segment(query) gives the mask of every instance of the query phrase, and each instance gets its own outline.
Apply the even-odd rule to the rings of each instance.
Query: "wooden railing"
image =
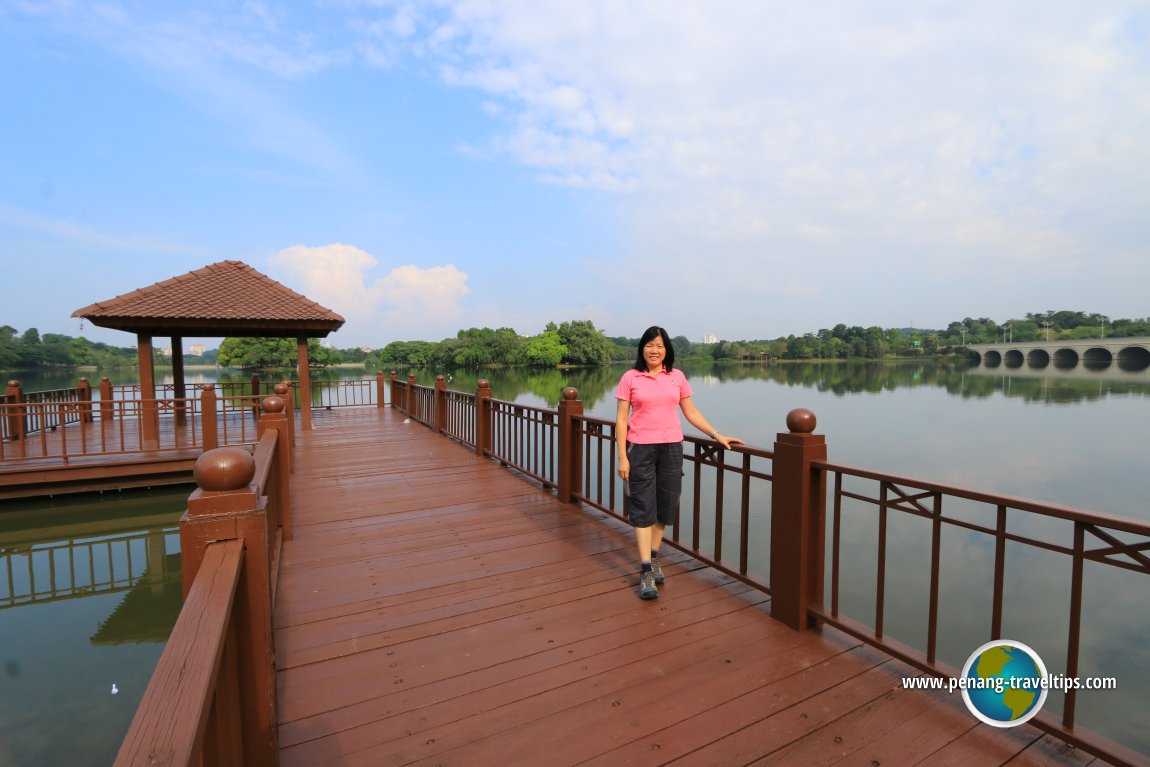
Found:
[[[237,669],[233,617],[245,551],[242,539],[229,539],[208,544],[202,554],[198,577],[185,597],[185,601],[172,632],[116,759],[115,765],[195,765],[199,762],[210,725],[216,742],[243,742],[220,732],[227,724],[222,713],[215,714],[218,693],[228,689],[231,699],[219,707],[225,710],[236,708]],[[205,759],[206,763],[243,764],[240,754],[233,751],[218,761]]]
[[[258,398],[245,397],[241,408],[234,397],[225,405],[217,397],[209,384],[198,397],[143,400],[118,400],[30,402],[0,406],[0,419],[14,426],[0,443],[0,462],[30,458],[53,459],[65,463],[76,457],[147,453],[153,456],[165,451],[200,450],[222,445],[254,444],[258,425]],[[24,424],[81,422],[77,428],[24,429]],[[151,429],[146,428],[149,421],[154,422]]]
[[[1087,563],[1142,574],[1150,573],[1150,524],[829,463],[825,438],[815,433],[815,414],[796,408],[770,450],[739,446],[728,451],[710,440],[687,437],[683,506],[668,543],[771,595],[771,615],[798,631],[830,624],[931,674],[954,677],[956,671],[937,658],[940,541],[944,527],[983,536],[994,542],[995,573],[988,607],[991,640],[1001,638],[1005,612],[1006,546],[1020,545],[1058,554],[1070,560],[1066,675],[1078,674],[1081,624],[1090,600],[1086,586]],[[290,539],[287,484],[291,452],[283,449],[288,428],[282,405],[266,402],[255,456],[235,448],[208,452],[181,528],[189,618],[181,616],[117,764],[156,764],[155,756],[204,757],[208,763],[275,764],[275,701],[270,622],[279,536]],[[579,503],[623,519],[627,514],[627,498],[615,475],[614,422],[584,416],[576,389],[566,389],[556,411],[495,400],[487,382],[481,380],[474,395],[448,392],[441,376],[434,387],[417,387],[413,376],[403,381],[391,375],[391,405],[414,419],[555,491],[560,501]],[[923,520],[931,530],[917,545],[931,548],[926,646],[919,649],[891,638],[886,630],[888,527],[892,512]],[[1067,742],[1116,765],[1146,765],[1146,757],[1085,729],[1076,722],[1074,695],[1069,695],[1061,718],[1042,715],[1031,721]],[[874,621],[846,615],[840,610],[841,558],[846,551],[876,555]],[[1069,526],[1071,541],[1062,543],[1021,533],[1007,521],[1015,518],[1056,520]],[[943,498],[994,508],[994,524],[973,522],[967,512],[942,514]],[[877,526],[874,539],[841,534],[842,515],[860,511]],[[246,455],[251,464],[241,479],[213,480],[212,461],[241,462]],[[173,729],[160,726],[178,704],[195,713],[195,723]],[[196,671],[175,689],[178,664]],[[1148,702],[1144,691],[1129,705],[1143,711]],[[243,538],[242,555],[235,543],[217,543]],[[827,509],[832,508],[828,540]],[[1131,596],[1131,605],[1148,601]]]
[[[190,495],[180,526],[185,602],[114,763],[119,766],[200,764],[260,766],[278,763],[277,709],[271,612],[276,589],[281,541],[291,539],[289,482],[291,455],[284,401],[277,396],[263,399],[259,440],[253,452],[230,446],[207,451],[196,462],[195,475],[199,488]]]
[[[1005,550],[1009,543],[1060,554],[1069,560],[1071,576],[1065,602],[1069,629],[1064,676],[1076,678],[1080,668],[1082,619],[1088,607],[1087,563],[1150,575],[1150,523],[982,492],[829,463],[825,438],[815,433],[815,414],[798,408],[786,416],[788,431],[779,433],[771,451],[743,445],[727,451],[711,440],[686,437],[684,490],[679,519],[666,542],[771,595],[771,615],[798,631],[828,623],[934,676],[956,677],[959,671],[938,659],[941,530],[945,527],[980,534],[993,542],[995,564],[985,641],[1002,638],[1006,576]],[[620,518],[627,518],[627,497],[616,475],[615,422],[583,416],[576,389],[566,389],[556,411],[495,400],[486,381],[480,381],[475,395],[447,392],[441,376],[434,389],[399,380],[392,374],[392,404],[413,418],[556,491],[560,501],[580,503]],[[912,647],[883,631],[887,594],[888,519],[894,512],[929,521],[930,531],[919,544],[931,550],[924,648]],[[1077,690],[1068,692],[1061,718],[1043,713],[1030,721],[1067,742],[1116,765],[1146,765],[1148,758],[1082,727],[1076,719]],[[877,539],[874,620],[845,615],[840,609],[841,572],[839,565],[844,551],[860,552]],[[1007,526],[1008,518],[1067,522],[1064,543],[1024,535]],[[846,538],[841,533],[842,514],[853,503],[873,516],[874,539]],[[973,523],[967,513],[943,515],[942,499],[987,506],[994,510],[994,524]],[[1144,689],[1129,705],[1143,711],[1150,702]],[[864,481],[874,485],[869,494],[854,487]],[[1145,582],[1140,583],[1142,596],[1131,603],[1146,604]],[[830,537],[827,533],[827,507],[832,509]]]
[[[0,441],[0,463],[30,459],[47,460],[65,464],[78,457],[146,455],[152,459],[171,452],[208,450],[221,446],[253,445],[257,438],[262,396],[233,393],[221,397],[213,384],[205,384],[194,398],[121,399],[111,395],[96,399],[73,399],[66,397],[13,396],[0,403],[0,422],[3,426],[3,437]],[[284,400],[294,442],[294,420],[289,384],[280,383],[273,386],[273,392]],[[83,388],[67,391],[90,395]],[[44,428],[45,423],[59,425]]]
[[[384,406],[386,399],[386,378],[381,371],[371,378],[331,380],[312,378],[310,382],[311,408],[316,409],[327,409],[349,407]],[[216,382],[215,386],[220,399],[272,396],[280,384],[287,384],[292,393],[292,408],[297,409],[301,406],[299,388],[296,383],[286,379],[271,381],[264,380],[258,373],[254,373],[248,381],[229,380]],[[141,388],[139,384],[113,386],[109,398],[122,399],[140,399]],[[177,389],[174,383],[157,384],[156,391],[160,397],[175,397]]]
[[[1045,655],[1050,673],[1058,672],[1067,679],[1078,679],[1081,671],[1083,618],[1089,607],[1087,563],[1097,596],[1118,591],[1112,573],[1126,572],[1150,576],[1150,524],[1064,506],[1011,497],[815,460],[811,465],[821,483],[828,484],[831,507],[829,551],[830,561],[829,601],[816,600],[808,609],[810,619],[828,623],[930,674],[950,678],[960,676],[960,670],[939,658],[944,546],[985,551],[990,599],[975,607],[982,624],[990,627],[984,641],[999,640],[1009,633],[1004,629],[1008,582],[1025,576],[1026,552],[1052,552],[1070,566],[1062,595],[1042,593],[1032,587],[1023,599],[1065,603],[1066,638],[1054,663]],[[924,646],[913,646],[887,635],[887,604],[897,574],[887,560],[892,549],[890,529],[900,520],[920,520],[923,551],[929,551],[925,572],[916,580],[928,603],[918,626],[925,639]],[[844,615],[840,608],[844,577],[853,583],[868,576],[856,569],[847,577],[841,562],[851,542],[842,531],[848,517],[869,527],[877,543],[877,556],[870,576],[874,599],[870,620]],[[1082,729],[1077,719],[1079,688],[1066,689],[1061,718],[1044,710],[1030,721],[1042,729],[1114,764],[1147,764],[1147,758]],[[1146,605],[1146,581],[1126,584],[1138,590],[1134,604]],[[1144,711],[1149,702],[1145,695],[1128,705]],[[1059,643],[1051,637],[1043,637],[1053,647]],[[905,570],[897,581],[905,584]]]

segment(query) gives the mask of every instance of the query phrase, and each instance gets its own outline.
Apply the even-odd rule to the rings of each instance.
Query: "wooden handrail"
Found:
[[[263,399],[259,441],[253,453],[233,446],[207,451],[196,460],[195,476],[199,487],[189,498],[187,511],[179,523],[186,601],[121,751],[117,765],[185,765],[202,759],[205,764],[275,765],[278,755],[274,654],[271,614],[278,574],[280,542],[290,538],[290,439],[283,398],[272,396]],[[221,547],[236,552],[237,561],[222,559]],[[218,583],[230,578],[227,591]]]
[[[194,764],[200,754],[224,653],[245,549],[240,538],[208,544],[196,577],[115,761],[116,767]]]

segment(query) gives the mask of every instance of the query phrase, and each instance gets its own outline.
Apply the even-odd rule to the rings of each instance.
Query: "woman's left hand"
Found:
[[[734,437],[728,437],[722,434],[716,433],[714,439],[714,440],[722,445],[726,449],[730,449],[732,445],[741,445],[745,444],[741,439]]]

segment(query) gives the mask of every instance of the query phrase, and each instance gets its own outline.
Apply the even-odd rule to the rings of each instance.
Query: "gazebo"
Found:
[[[300,386],[302,428],[311,429],[308,338],[324,338],[344,325],[343,317],[260,273],[243,262],[227,260],[76,310],[73,314],[97,326],[136,333],[142,399],[155,401],[157,395],[153,360],[153,337],[171,338],[175,397],[187,397],[184,375],[183,339],[187,337],[293,337],[297,339],[297,363]]]

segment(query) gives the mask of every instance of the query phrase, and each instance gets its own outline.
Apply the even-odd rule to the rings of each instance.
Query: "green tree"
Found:
[[[539,367],[553,367],[561,363],[568,353],[568,349],[563,343],[557,329],[548,329],[542,333],[529,339],[523,349],[522,356],[524,364]]]
[[[596,329],[590,320],[564,322],[556,327],[554,323],[549,323],[545,331],[556,331],[567,351],[563,362],[576,365],[598,365],[607,364],[611,361],[613,348],[612,344],[600,330]]]
[[[367,361],[369,353],[360,347],[348,347],[350,348],[337,349],[333,351],[340,357],[340,361],[348,363],[363,363]]]
[[[71,337],[57,334],[45,334],[41,340],[41,359],[43,364],[58,366],[67,366],[76,364],[72,352]]]
[[[18,357],[18,366],[23,367],[32,367],[39,366],[43,361],[43,351],[39,331],[35,328],[28,328],[21,336],[17,347]]]
[[[10,369],[18,367],[20,356],[17,347],[17,339],[18,333],[17,329],[8,325],[0,326],[0,369]]]
[[[441,347],[451,355],[450,362],[462,367],[502,364],[513,364],[521,355],[521,350],[525,340],[510,328],[502,328],[495,330],[488,328],[472,328],[458,332],[455,342]]]
[[[412,367],[424,367],[432,365],[437,357],[438,345],[432,342],[418,341],[405,342],[397,341],[388,344],[379,354],[380,361],[383,366]]]
[[[294,338],[263,338],[229,337],[220,346],[217,362],[222,366],[246,369],[278,368],[293,367],[298,364],[298,354],[297,343]],[[309,367],[325,367],[335,360],[332,350],[321,346],[318,339],[308,339]]]
[[[612,337],[607,339],[612,345],[611,359],[615,362],[633,362],[637,356],[638,346],[638,338],[616,337]],[[696,349],[694,353],[699,353]],[[678,355],[677,346],[676,349]]]
[[[682,359],[692,356],[693,350],[693,345],[687,337],[680,335],[673,338],[672,342],[677,358]]]

